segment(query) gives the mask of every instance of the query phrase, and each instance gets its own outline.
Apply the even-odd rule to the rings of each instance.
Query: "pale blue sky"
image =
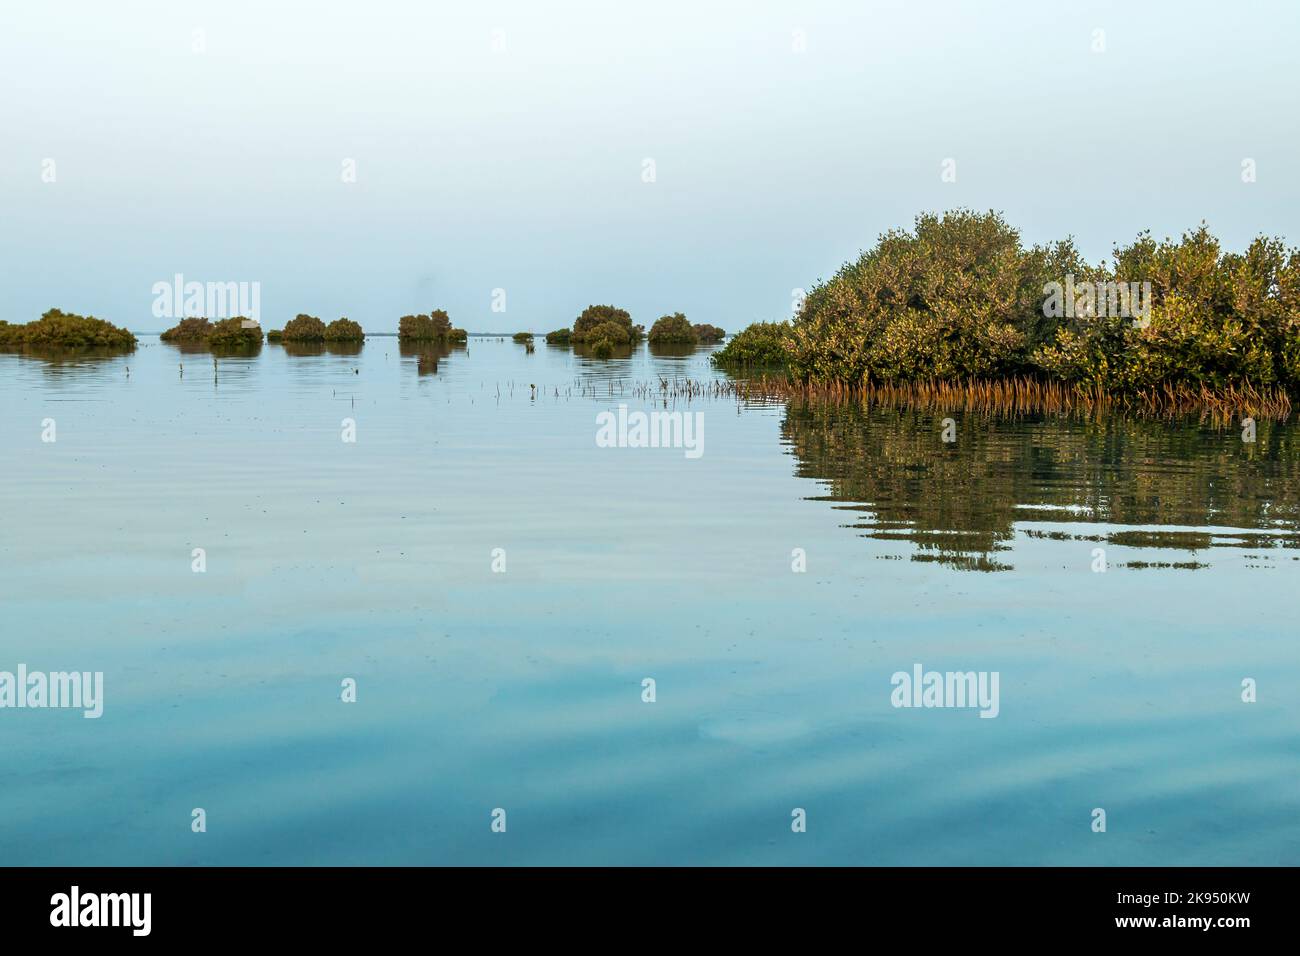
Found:
[[[590,302],[622,304],[643,324],[674,310],[731,329],[789,314],[791,288],[812,285],[892,226],[909,224],[918,212],[962,206],[1001,209],[1031,243],[1073,234],[1091,260],[1143,229],[1173,235],[1203,219],[1233,248],[1262,231],[1300,243],[1296,102],[1300,102],[1300,3],[1278,2],[829,2],[463,2],[6,3],[0,17],[0,318],[25,322],[51,306],[99,315],[138,330],[157,329],[150,286],[181,271],[190,280],[261,281],[263,324],[274,328],[297,312],[352,317],[374,332],[394,329],[398,315],[441,306],[470,331],[559,328]],[[957,183],[940,182],[941,161],[957,160]],[[493,288],[507,290],[507,313],[490,311]],[[1241,183],[1241,161],[1255,159],[1258,182]],[[340,182],[344,158],[356,159],[357,183]],[[656,182],[642,182],[643,159],[655,159]],[[55,160],[56,182],[42,182],[42,160]],[[1093,53],[1094,29],[1105,30],[1105,53]],[[795,30],[806,33],[806,53],[793,52]],[[204,30],[206,52],[193,53],[194,31]],[[493,31],[503,32],[505,51],[493,52]]]

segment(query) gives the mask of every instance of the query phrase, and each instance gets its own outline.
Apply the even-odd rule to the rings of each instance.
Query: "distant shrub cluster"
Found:
[[[517,343],[528,343],[534,341],[534,334],[530,332],[521,331],[513,334],[512,340]]]
[[[698,341],[698,335],[684,314],[679,312],[672,315],[666,315],[657,320],[652,326],[648,336],[648,341],[654,345],[695,345]]]
[[[160,340],[165,342],[180,343],[205,343],[211,332],[212,324],[207,318],[198,318],[192,317],[182,319],[178,324],[160,334]]]
[[[429,314],[408,315],[399,318],[398,338],[410,341],[437,341],[447,338],[452,328],[448,314],[443,310],[434,310]]]
[[[326,333],[326,325],[321,319],[305,314],[298,314],[295,318],[286,323],[281,333],[281,339],[285,342],[308,343],[317,343],[325,341]]]
[[[366,335],[358,323],[343,317],[332,322],[325,328],[324,337],[325,342],[362,342]]]
[[[1167,385],[1211,389],[1241,386],[1300,386],[1300,253],[1278,239],[1256,238],[1244,253],[1227,253],[1203,225],[1178,240],[1155,241],[1148,232],[1114,251],[1111,265],[1088,265],[1069,239],[1044,246],[1022,247],[1018,233],[997,214],[960,211],[918,217],[913,231],[893,230],[882,235],[874,248],[810,291],[792,326],[763,323],[737,336],[716,356],[720,364],[757,364],[760,357],[782,360],[798,380],[852,384],[1030,376],[1128,393]]]
[[[254,324],[249,327],[244,327],[245,317],[234,317],[214,322],[206,343],[210,349],[245,349],[261,347],[263,339],[263,333],[260,325]]]
[[[414,342],[465,342],[469,334],[463,329],[453,328],[448,315],[444,310],[438,309],[426,315],[409,315],[401,317],[399,321],[398,335],[399,341]]]
[[[590,305],[578,316],[571,329],[559,329],[546,334],[546,343],[553,345],[575,345],[584,347],[586,352],[597,357],[608,357],[618,351],[626,351],[646,337],[652,346],[679,346],[692,347],[702,342],[716,342],[726,336],[723,330],[711,325],[692,325],[682,312],[662,316],[652,326],[647,337],[643,326],[634,324],[629,312],[611,305]]]
[[[0,347],[7,350],[55,348],[106,348],[127,350],[134,349],[137,339],[129,331],[92,316],[82,316],[51,309],[42,315],[40,319],[26,324],[11,324],[0,320]]]
[[[574,323],[570,339],[574,344],[585,344],[594,349],[597,345],[607,343],[616,346],[627,346],[640,342],[644,334],[643,326],[633,324],[630,314],[625,310],[609,305],[592,305],[583,310]]]
[[[186,345],[201,345],[210,349],[233,350],[258,348],[264,339],[260,326],[244,327],[245,317],[233,317],[213,322],[206,318],[184,318],[175,326],[161,333],[160,339],[165,342]]]
[[[316,317],[300,313],[280,330],[272,330],[267,335],[268,341],[301,344],[324,343],[359,343],[364,341],[365,337],[364,329],[358,323],[345,317],[332,321],[328,325]]]

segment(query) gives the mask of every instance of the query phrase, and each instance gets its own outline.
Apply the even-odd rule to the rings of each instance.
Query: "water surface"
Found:
[[[942,442],[942,413],[682,395],[681,381],[713,379],[705,351],[596,360],[561,349],[474,338],[466,348],[407,354],[389,337],[348,352],[264,347],[256,356],[212,358],[145,338],[132,356],[50,359],[0,354],[0,669],[104,671],[107,703],[99,721],[60,710],[0,710],[0,861],[9,864],[815,864],[1293,864],[1300,860],[1300,657],[1294,632],[1300,457],[1295,425],[1260,422],[1256,443],[1208,422],[958,415],[956,442]],[[891,674],[913,667],[1001,673],[1000,715],[891,707]],[[596,446],[596,414],[618,407],[703,414],[705,452]],[[357,680],[357,703],[340,702],[340,681]],[[1258,681],[1258,703],[1241,702],[1242,679]],[[490,832],[492,809],[507,810],[507,833]],[[807,833],[791,832],[791,809],[807,810]],[[208,832],[190,832],[194,807],[207,810]],[[1107,833],[1090,831],[1094,807],[1107,809]],[[207,572],[192,572],[192,549],[206,549]],[[655,679],[657,701],[642,702],[642,679]],[[56,421],[57,442],[41,442],[43,420]]]

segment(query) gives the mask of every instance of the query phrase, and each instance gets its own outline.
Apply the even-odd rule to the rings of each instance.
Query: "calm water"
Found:
[[[698,398],[665,406],[703,414],[705,450],[597,447],[598,411],[663,409],[640,386],[712,377],[705,354],[590,361],[568,351],[478,339],[431,362],[400,354],[396,339],[373,339],[357,354],[290,355],[277,345],[237,360],[181,353],[149,336],[131,357],[58,362],[0,354],[0,669],[103,671],[106,703],[99,721],[70,710],[0,710],[0,862],[8,864],[673,864],[1294,864],[1300,861],[1300,660],[1293,599],[1300,572],[1300,432],[1261,422],[1257,442],[1196,422],[1071,421],[957,416],[957,442],[940,441],[941,415]],[[927,669],[1000,672],[1000,713],[891,707],[891,675],[919,662]],[[1258,681],[1258,703],[1241,702],[1242,679]],[[357,703],[340,702],[342,679],[357,680]],[[507,833],[490,831],[492,809],[507,810]],[[207,833],[190,832],[194,807],[207,811]],[[1107,810],[1107,833],[1090,831],[1094,807]],[[791,832],[794,807],[807,810],[807,833]],[[207,572],[192,572],[192,549],[206,549]],[[642,679],[656,680],[656,702],[642,702]],[[355,420],[356,442],[341,441],[342,419]],[[55,419],[57,441],[41,442],[45,419]],[[795,548],[806,553],[806,573],[791,572]]]

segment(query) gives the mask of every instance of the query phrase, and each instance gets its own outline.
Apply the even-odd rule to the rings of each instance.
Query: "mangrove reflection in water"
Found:
[[[1109,567],[1198,569],[1207,566],[1211,549],[1229,547],[1253,551],[1300,548],[1296,533],[1300,504],[1300,453],[1295,426],[1259,421],[1251,443],[1237,427],[1217,427],[1191,419],[1166,420],[1108,416],[1099,419],[1039,416],[991,417],[797,401],[788,404],[781,427],[783,440],[797,460],[797,475],[822,481],[826,493],[816,497],[862,515],[850,525],[872,539],[907,541],[916,547],[910,558],[973,571],[1011,570],[1008,554],[1017,537],[1093,543],[1081,552],[1084,563],[1097,560],[1093,547],[1158,549],[1184,553],[1167,558],[1118,560],[1119,554],[1108,554]],[[945,442],[945,417],[954,423]]]
[[[418,376],[437,374],[439,367],[439,362],[456,352],[466,352],[466,344],[441,341],[419,342],[399,341],[399,356],[408,363],[414,361]]]

